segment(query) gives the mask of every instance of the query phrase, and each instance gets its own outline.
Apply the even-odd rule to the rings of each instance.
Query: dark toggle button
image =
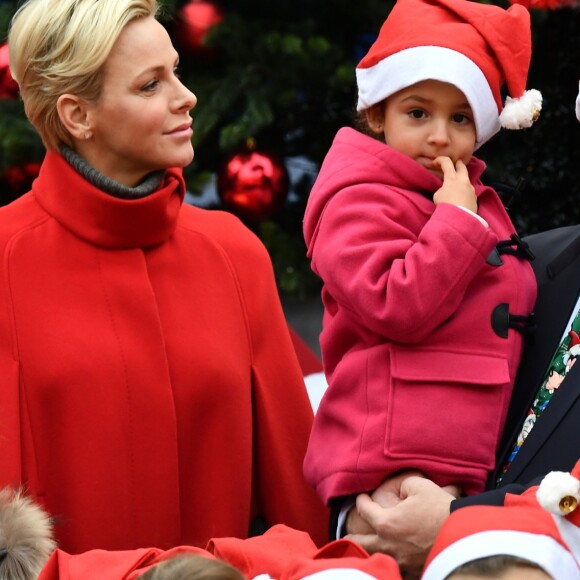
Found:
[[[503,260],[502,260],[499,252],[497,247],[494,247],[487,259],[487,263],[493,266],[499,266],[503,265]]]
[[[494,331],[500,338],[507,338],[509,328],[512,328],[521,333],[527,339],[532,339],[536,331],[535,316],[535,312],[528,315],[515,315],[509,313],[509,305],[506,303],[501,303],[492,310],[491,320],[491,324]]]
[[[492,251],[487,259],[487,263],[493,266],[499,266],[503,264],[501,257],[502,254],[507,254],[512,255],[531,261],[535,259],[533,252],[529,249],[529,245],[516,234],[515,233],[511,235],[509,240],[501,240]]]

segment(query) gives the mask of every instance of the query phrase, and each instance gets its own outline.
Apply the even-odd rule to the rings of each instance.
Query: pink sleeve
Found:
[[[335,196],[325,209],[312,257],[312,266],[324,281],[329,292],[344,308],[351,309],[366,328],[397,342],[416,342],[424,339],[457,309],[467,288],[475,277],[486,265],[486,260],[497,241],[497,236],[467,213],[449,204],[439,204],[430,217],[405,200],[398,206],[385,204],[383,194],[371,191],[345,190]]]

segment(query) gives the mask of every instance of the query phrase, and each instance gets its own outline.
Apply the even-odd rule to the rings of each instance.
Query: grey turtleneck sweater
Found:
[[[128,187],[113,180],[104,175],[91,166],[71,148],[63,144],[60,148],[60,152],[65,160],[81,175],[90,183],[101,190],[115,197],[126,199],[136,199],[144,197],[156,191],[162,181],[165,172],[162,170],[151,173],[137,186],[133,188]]]

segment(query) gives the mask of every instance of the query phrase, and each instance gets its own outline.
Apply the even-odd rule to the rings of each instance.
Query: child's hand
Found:
[[[442,157],[435,158],[434,163],[440,166],[443,176],[443,184],[441,188],[435,192],[433,200],[436,205],[440,203],[448,203],[463,207],[477,214],[477,199],[474,188],[470,182],[466,166],[461,160],[456,161],[455,167],[450,157]]]

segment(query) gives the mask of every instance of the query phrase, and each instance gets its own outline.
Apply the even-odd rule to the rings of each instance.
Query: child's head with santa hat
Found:
[[[520,5],[513,5],[506,10],[498,6],[466,0],[398,0],[385,21],[376,40],[356,69],[358,92],[357,111],[369,111],[400,91],[423,81],[430,80],[453,85],[463,93],[472,111],[476,130],[475,150],[487,141],[503,127],[513,129],[529,128],[540,113],[542,98],[537,90],[526,91],[527,76],[531,57],[531,40],[530,17],[527,9]],[[503,102],[501,88],[506,83],[510,96]]]

